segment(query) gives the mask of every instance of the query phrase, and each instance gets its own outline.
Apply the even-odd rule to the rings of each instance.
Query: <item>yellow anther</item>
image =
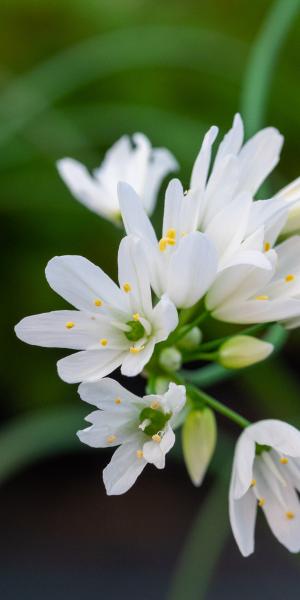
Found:
[[[100,344],[104,347],[108,344],[108,340],[106,338],[102,338],[100,341]]]
[[[167,244],[172,246],[176,244],[176,240],[172,238],[168,237],[165,238],[165,239],[167,243]]]
[[[116,435],[111,435],[107,437],[107,443],[111,444],[111,443],[115,442],[117,438]]]
[[[161,239],[158,244],[159,246],[159,250],[162,252],[166,250],[167,244],[168,243],[166,238],[161,238]]]
[[[137,450],[136,453],[137,458],[139,459],[143,458],[143,451],[141,450]]]
[[[280,463],[283,464],[283,465],[288,463],[288,458],[284,457],[281,457],[280,459]]]
[[[121,404],[121,400],[118,396],[118,398],[116,398],[114,402],[115,402],[116,406],[117,405]]]
[[[132,289],[131,285],[127,282],[123,284],[123,288],[124,292],[128,293],[128,291],[129,293]]]
[[[65,325],[66,328],[68,329],[72,329],[74,327],[75,323],[71,321],[68,321]]]
[[[171,228],[167,230],[166,234],[166,238],[169,240],[175,240],[176,238],[176,229],[172,228]]]
[[[94,300],[94,305],[97,307],[101,307],[103,305],[103,301],[100,299],[98,298]]]
[[[136,347],[132,346],[132,348],[131,346],[129,350],[131,354],[136,354],[138,353],[144,349],[144,346]]]
[[[258,506],[261,507],[263,507],[265,504],[265,498],[260,498],[258,502]]]
[[[157,401],[153,401],[150,406],[150,408],[156,410],[160,408],[160,403]]]
[[[270,243],[266,241],[264,244],[264,251],[267,252],[270,250],[271,246],[271,244]]]
[[[161,440],[161,436],[158,434],[154,434],[153,436],[152,434],[152,439],[154,442],[159,443]]]
[[[269,296],[267,295],[258,295],[257,297],[256,295],[256,300],[268,300],[269,298]]]
[[[286,282],[290,282],[294,280],[295,278],[296,277],[292,274],[289,274],[285,276],[285,280]]]
[[[287,511],[285,514],[286,518],[289,520],[291,520],[295,518],[295,513],[291,511]]]
[[[254,487],[256,484],[256,480],[254,479],[252,479],[250,485],[252,487]]]
[[[132,316],[132,317],[134,321],[138,321],[140,320],[140,316],[139,313],[134,313]]]

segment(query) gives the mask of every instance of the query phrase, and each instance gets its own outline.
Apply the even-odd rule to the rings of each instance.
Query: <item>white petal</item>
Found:
[[[211,221],[205,232],[208,237],[214,244],[220,257],[224,259],[229,256],[238,249],[245,235],[252,199],[251,195],[245,192],[236,196],[234,200],[225,206]]]
[[[256,486],[259,491],[260,496],[264,498],[265,502],[263,506],[263,510],[273,535],[291,552],[300,552],[300,505],[298,497],[294,489],[288,485],[280,487],[282,502],[280,502],[278,497],[273,493],[263,475],[264,471],[257,468],[255,472]],[[288,519],[286,513],[293,512],[294,518]]]
[[[254,195],[257,191],[262,183],[278,163],[283,142],[283,138],[280,134],[277,129],[270,127],[260,131],[255,135],[244,145],[239,154],[239,166],[240,174],[239,176],[240,182],[239,186],[241,190],[246,190]]]
[[[165,148],[152,149],[151,159],[148,165],[148,170],[144,186],[144,190],[142,198],[145,209],[148,214],[152,214],[155,207],[156,199],[162,181],[168,173],[177,170],[179,167],[177,162],[173,155]]]
[[[253,478],[252,471],[253,473],[253,464],[255,456],[255,443],[247,433],[249,428],[246,428],[239,437],[235,450],[233,463],[231,483],[231,492],[235,500],[239,499],[246,493],[250,486]]]
[[[186,391],[185,386],[181,385],[177,385],[171,382],[169,385],[168,391],[163,395],[164,406],[171,411],[174,416],[181,411],[185,404],[186,400]]]
[[[121,180],[126,180],[126,168],[132,152],[132,147],[128,136],[124,135],[112,145],[110,149],[106,153],[103,161],[99,167],[92,172],[94,176],[103,187],[106,193],[115,198],[116,203],[116,209],[118,209],[117,194],[117,183]]]
[[[104,470],[103,473],[103,479],[106,489],[107,495],[119,495],[125,493],[135,482],[138,476],[140,475],[147,463],[144,458],[138,458],[136,453],[141,447],[138,438],[125,443],[116,450],[110,462]]]
[[[47,347],[53,347],[75,349],[85,349],[94,344],[99,343],[100,337],[99,328],[96,322],[89,316],[81,311],[65,311],[56,311],[27,317],[20,321],[15,328],[16,335],[23,341],[33,345],[37,345]],[[66,326],[71,323],[71,328]]]
[[[155,246],[157,242],[156,234],[139,197],[131,186],[121,181],[118,185],[118,192],[119,202],[125,229],[128,235],[132,234],[142,239],[146,240],[151,244]]]
[[[175,305],[169,300],[168,296],[164,294],[161,299],[157,304],[154,309],[151,317],[156,342],[164,341],[169,335],[178,325],[178,314]]]
[[[258,444],[271,446],[276,449],[279,453],[286,454],[293,457],[300,457],[300,432],[294,427],[289,424],[279,420],[271,419],[260,421],[248,427],[246,431],[249,437]]]
[[[175,434],[169,424],[166,430],[163,435],[161,441],[158,443],[152,440],[143,444],[143,452],[145,460],[150,463],[155,465],[157,468],[161,469],[165,467],[165,456],[167,453],[173,446],[175,442]]]
[[[300,300],[285,298],[281,299],[273,300],[252,300],[242,301],[239,303],[227,303],[219,307],[212,312],[214,318],[227,322],[240,324],[263,323],[267,323],[275,321],[285,321],[300,314]]]
[[[222,141],[219,146],[216,156],[214,165],[214,169],[222,159],[229,154],[236,156],[239,152],[241,148],[243,142],[244,132],[243,122],[241,118],[240,114],[237,113],[234,118],[232,127],[224,137]]]
[[[289,238],[280,244],[276,246],[276,252],[278,257],[278,261],[276,271],[276,279],[283,278],[288,274],[292,274],[299,273],[300,269],[300,236],[294,236]]]
[[[135,425],[130,418],[130,414],[122,412],[116,415],[116,411],[98,410],[85,417],[85,420],[93,424],[83,430],[77,432],[80,441],[92,447],[98,448],[103,447],[112,447],[124,443],[135,430]]]
[[[257,508],[256,507],[256,498],[251,488],[245,495],[239,499],[235,501],[230,488],[229,497],[229,510],[230,522],[234,537],[242,555],[246,557],[253,553],[254,549],[254,534]]]
[[[204,189],[206,182],[210,165],[212,146],[217,136],[218,132],[218,127],[212,126],[206,134],[203,141],[202,145],[193,167],[190,186],[192,189],[197,188]]]
[[[115,380],[107,377],[96,382],[90,383],[81,383],[78,389],[78,392],[82,400],[96,406],[100,409],[105,410],[115,410],[117,413],[122,410],[128,410],[128,408],[135,408],[141,400],[138,396],[130,392]],[[121,401],[116,404],[115,401],[117,399]]]
[[[155,344],[155,339],[150,339],[145,345],[144,349],[139,352],[135,354],[129,352],[124,357],[122,361],[121,374],[132,377],[138,375],[142,371],[144,367],[149,361],[153,353]]]
[[[167,294],[177,307],[183,308],[187,308],[192,306],[205,294],[215,277],[217,269],[217,258],[216,251],[213,245],[207,237],[199,232],[195,232],[189,234],[182,239],[177,249],[172,255],[170,259],[168,273]]]
[[[164,212],[163,223],[163,228],[162,230],[163,236],[166,236],[168,229],[174,229],[178,233],[182,228],[182,224],[180,221],[181,211],[183,202],[185,199],[181,182],[177,179],[172,179],[168,185],[165,196]]]
[[[46,268],[46,277],[49,284],[52,288],[55,291],[76,308],[99,314],[105,306],[97,307],[94,301],[100,299],[103,303],[121,310],[126,310],[126,304],[123,296],[117,285],[98,267],[88,260],[80,256],[62,256],[51,259]]]
[[[110,350],[107,348],[99,348],[99,350],[90,350],[78,352],[59,360],[57,364],[58,373],[61,378],[68,383],[75,383],[83,381],[95,381],[113,372],[116,368],[120,366],[124,356],[124,352],[119,350]]]
[[[99,214],[104,217],[112,220],[116,220],[118,211],[117,196],[114,196],[104,190],[100,183],[92,177],[84,165],[73,159],[69,158],[65,158],[57,162],[57,167],[60,175],[74,196],[81,202],[91,210]]]
[[[140,311],[145,318],[151,318],[152,310],[152,303],[150,283],[147,263],[142,240],[132,236],[126,236],[120,243],[118,255],[118,261],[119,283],[122,290],[124,283],[129,283],[131,288],[130,292],[124,294],[133,314]]]

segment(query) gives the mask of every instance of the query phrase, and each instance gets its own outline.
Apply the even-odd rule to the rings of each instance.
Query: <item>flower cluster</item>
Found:
[[[230,518],[234,535],[243,555],[252,553],[256,507],[261,507],[275,536],[292,552],[300,551],[300,509],[296,490],[300,490],[300,432],[283,422],[267,420],[252,424],[188,383],[179,371],[183,363],[198,360],[215,361],[227,369],[243,368],[267,358],[274,348],[270,342],[252,336],[244,329],[221,340],[203,342],[199,324],[209,318],[240,325],[254,324],[264,332],[266,324],[277,322],[287,328],[300,326],[300,236],[295,234],[299,225],[300,179],[296,180],[269,199],[256,199],[261,185],[278,163],[283,140],[276,128],[266,128],[244,143],[243,122],[236,114],[232,127],[220,143],[213,161],[211,152],[219,130],[213,126],[206,134],[194,164],[187,192],[178,179],[171,180],[165,192],[163,223],[158,236],[150,220],[163,177],[177,168],[177,161],[167,149],[153,149],[148,139],[142,134],[121,138],[107,153],[103,162],[91,175],[83,165],[68,157],[58,162],[58,170],[74,196],[92,210],[119,225],[123,222],[126,234],[121,241],[118,254],[118,285],[97,266],[82,256],[63,256],[52,258],[46,268],[46,278],[52,288],[75,308],[26,317],[16,327],[17,337],[30,344],[78,350],[57,363],[58,373],[65,382],[78,383],[80,397],[98,408],[87,417],[89,427],[78,433],[80,440],[93,447],[119,446],[102,476],[108,494],[122,494],[132,486],[148,462],[163,469],[166,454],[175,443],[174,429],[183,423],[184,454],[188,470],[195,485],[200,485],[215,447],[216,425],[213,410],[221,412],[241,425],[244,429],[236,447],[230,491]],[[141,399],[107,376],[120,367],[123,376],[132,377],[141,373],[148,379],[147,394]]]

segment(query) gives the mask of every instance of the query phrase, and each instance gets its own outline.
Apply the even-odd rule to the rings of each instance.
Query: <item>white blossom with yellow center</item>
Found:
[[[120,288],[98,267],[83,257],[77,256],[54,257],[47,265],[46,276],[51,287],[66,300],[75,306],[77,310],[62,310],[28,317],[23,319],[16,327],[16,333],[19,338],[28,343],[48,347],[57,347],[81,350],[57,362],[58,372],[61,378],[69,383],[97,380],[112,372],[120,365],[123,375],[134,376],[141,372],[144,366],[150,359],[156,343],[165,340],[178,323],[178,315],[174,305],[165,294],[153,309],[150,284],[148,279],[143,248],[140,241],[131,236],[123,239],[120,245],[118,257]]]
[[[231,525],[236,541],[243,556],[247,556],[254,552],[254,532],[257,507],[262,509],[274,536],[291,552],[300,552],[300,502],[297,494],[300,490],[300,432],[292,426],[284,422],[276,420],[263,420],[246,428],[241,435],[236,446],[229,495],[230,517]]]
[[[178,169],[177,161],[168,150],[163,148],[152,148],[150,143],[146,136],[140,133],[132,135],[133,144],[128,136],[121,137],[108,151],[101,165],[90,174],[84,165],[71,158],[64,158],[57,163],[58,170],[62,178],[74,196],[87,207],[101,216],[114,222],[120,223],[120,212],[117,191],[117,185],[120,180],[130,183],[140,196],[143,205],[148,214],[152,213],[155,207],[157,196],[161,182],[168,173]]]
[[[165,456],[175,443],[175,436],[173,428],[176,417],[183,407],[186,399],[185,387],[170,383],[168,390],[164,395],[149,395],[141,398],[128,391],[117,382],[109,378],[105,378],[98,382],[92,383],[82,383],[79,387],[79,394],[83,400],[96,406],[96,410],[85,418],[91,425],[78,433],[79,440],[92,447],[100,447],[119,446],[103,473],[103,478],[106,489],[108,495],[117,495],[125,493],[132,486],[147,464],[151,463],[161,470],[165,465]]]

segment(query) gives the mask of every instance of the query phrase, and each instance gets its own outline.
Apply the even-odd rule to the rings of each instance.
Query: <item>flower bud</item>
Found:
[[[231,338],[221,345],[218,354],[218,362],[226,368],[233,369],[237,369],[247,367],[265,359],[272,353],[274,347],[271,343],[263,341],[254,337],[245,335],[238,335]]]
[[[162,377],[157,377],[155,380],[155,393],[159,395],[162,395],[167,392],[167,391],[169,387],[170,381],[168,378],[164,377],[160,376]]]
[[[296,204],[289,209],[288,216],[287,220],[282,231],[283,234],[291,234],[300,231],[300,202],[297,202]]]
[[[178,347],[185,350],[189,350],[191,351],[197,348],[201,342],[202,340],[202,333],[199,327],[195,326],[185,335],[182,338],[178,343]]]
[[[213,411],[206,407],[201,410],[197,409],[190,412],[185,421],[182,431],[182,439],[183,453],[187,469],[194,486],[200,486],[202,482],[212,457],[215,448],[217,433],[215,417]]]
[[[174,347],[166,348],[160,353],[159,362],[161,366],[165,369],[169,371],[176,371],[181,367],[182,361],[181,353],[178,349]]]

